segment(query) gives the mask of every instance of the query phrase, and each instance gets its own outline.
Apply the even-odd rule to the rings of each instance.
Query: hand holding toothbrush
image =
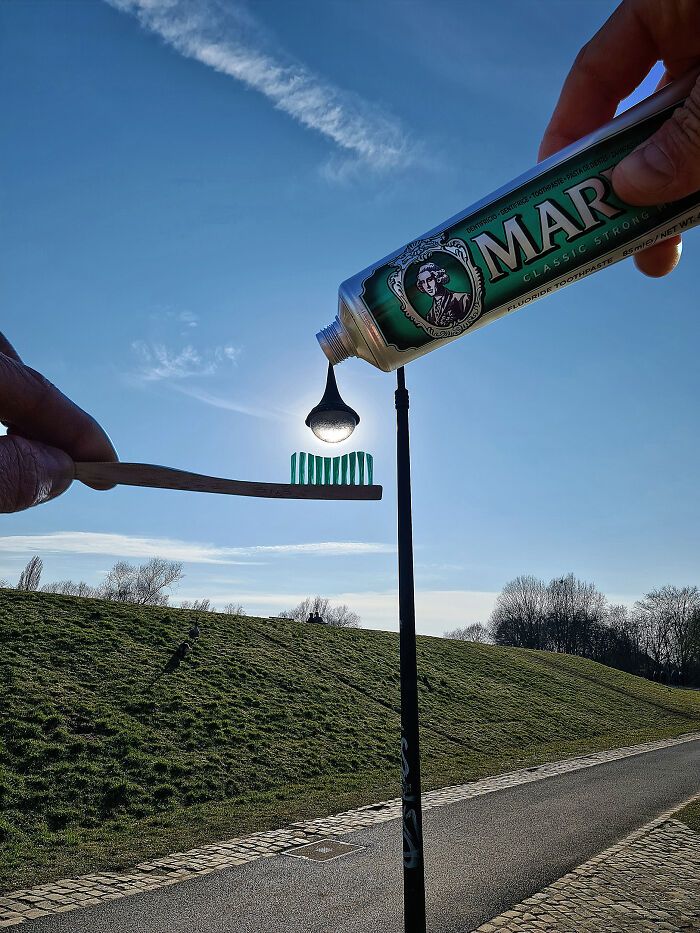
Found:
[[[0,512],[16,512],[55,498],[69,487],[74,477],[74,461],[116,461],[117,455],[107,435],[96,421],[64,395],[42,375],[24,364],[10,343],[0,333],[0,419],[8,428],[7,436],[0,437]],[[94,484],[96,488],[111,488],[108,484]]]

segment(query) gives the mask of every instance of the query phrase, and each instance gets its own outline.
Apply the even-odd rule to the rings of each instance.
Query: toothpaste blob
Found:
[[[388,372],[434,349],[554,291],[700,222],[700,192],[677,202],[637,208],[620,201],[610,184],[613,167],[653,134],[687,98],[698,73],[673,83],[585,138],[547,160],[513,182],[398,251],[344,282],[339,289],[339,311],[335,321],[316,336],[330,362],[336,364],[351,356],[358,356]]]

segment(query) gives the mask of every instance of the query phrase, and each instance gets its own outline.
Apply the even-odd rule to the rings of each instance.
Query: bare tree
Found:
[[[692,666],[697,659],[696,648],[696,627],[700,613],[700,592],[696,586],[686,587],[664,587],[670,604],[672,643],[671,649],[672,653],[671,659],[677,673],[678,681],[682,684],[686,683]]]
[[[361,628],[361,619],[359,615],[348,607],[345,603],[341,605],[330,606],[324,618],[326,624],[334,627],[345,628]]]
[[[546,584],[542,581],[526,574],[507,583],[497,600],[490,622],[491,633],[496,644],[508,645],[592,656],[594,651],[603,652],[605,639],[602,631],[606,603],[605,598],[592,584],[580,581],[570,573]]]
[[[690,626],[690,636],[692,648],[692,665],[694,676],[693,682],[696,686],[700,686],[700,611],[696,610],[693,614]]]
[[[649,593],[635,605],[643,634],[645,648],[654,663],[654,676],[658,679],[675,680],[684,684],[692,667],[697,660],[696,647],[696,630],[697,620],[700,615],[700,592],[696,586],[681,587],[666,585]]]
[[[449,639],[466,641],[476,643],[486,644],[492,641],[488,628],[482,623],[476,622],[455,629],[450,631],[445,631],[443,637]]]
[[[168,596],[165,591],[169,589],[183,577],[182,563],[158,558],[153,558],[139,566],[136,578],[136,602],[143,605],[165,605],[168,601]]]
[[[221,611],[223,614],[236,617],[245,617],[247,614],[242,604],[230,602],[225,605]]]
[[[553,651],[584,655],[589,655],[593,641],[594,628],[602,622],[605,613],[606,599],[593,584],[579,580],[570,572],[565,576],[553,579],[547,588],[548,602],[548,640]]]
[[[99,596],[105,599],[121,602],[134,602],[132,598],[136,568],[132,565],[125,561],[117,561],[98,588]]]
[[[589,658],[629,672],[678,684],[700,684],[700,588],[693,586],[665,586],[650,592],[629,611],[624,605],[610,605],[593,584],[582,581],[570,573],[554,579],[546,586],[534,577],[522,576],[506,584],[496,603],[491,619],[491,633],[496,644],[570,653]],[[457,633],[445,633],[449,638]]]
[[[633,673],[641,674],[646,673],[646,655],[644,649],[639,614],[635,612],[631,612],[625,604],[611,604],[606,607],[603,622],[605,628],[609,631],[612,643],[609,656],[593,658]]]
[[[545,648],[545,627],[548,610],[548,595],[546,586],[542,581],[530,575],[522,575],[507,583],[499,595],[491,617],[491,627],[496,644],[518,645],[522,647]]]
[[[670,658],[671,630],[669,617],[664,613],[657,597],[656,591],[652,591],[642,600],[635,603],[634,612],[639,629],[642,647],[650,662],[649,674],[652,679],[660,680],[665,676],[668,669]]]
[[[19,578],[16,589],[24,591],[37,591],[39,588],[40,580],[43,568],[43,563],[40,556],[36,555],[31,558],[22,572]]]
[[[306,598],[291,610],[286,610],[279,613],[279,618],[287,618],[299,622],[306,622],[312,616],[317,615],[323,618],[323,614],[329,605],[330,601],[326,598],[317,596]]]
[[[166,591],[183,577],[182,563],[158,558],[153,558],[138,567],[123,561],[117,562],[111,570],[99,588],[98,595],[105,599],[142,605],[167,606],[169,597]]]
[[[291,610],[281,612],[278,617],[292,619],[299,622],[306,622],[313,616],[319,617],[324,624],[335,627],[350,628],[359,628],[361,621],[360,616],[350,609],[347,605],[333,606],[328,598],[318,596],[308,597]]]
[[[611,629],[620,634],[627,635],[636,634],[638,631],[638,625],[636,619],[629,611],[627,606],[623,604],[609,604],[606,609],[605,616],[605,622]]]

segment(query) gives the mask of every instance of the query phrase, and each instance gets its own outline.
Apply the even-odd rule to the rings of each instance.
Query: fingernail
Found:
[[[675,175],[675,167],[672,161],[660,147],[655,142],[649,142],[647,145],[634,151],[621,162],[614,171],[613,180],[616,189],[624,200],[624,192],[628,189],[637,195],[646,196],[660,195],[673,179]]]

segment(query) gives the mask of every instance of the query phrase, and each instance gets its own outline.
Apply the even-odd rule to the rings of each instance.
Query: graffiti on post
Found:
[[[405,868],[418,868],[421,858],[419,839],[420,838],[416,808],[417,796],[412,791],[410,780],[410,767],[407,756],[408,746],[408,740],[402,736],[401,745],[402,812],[403,836],[403,859]]]

